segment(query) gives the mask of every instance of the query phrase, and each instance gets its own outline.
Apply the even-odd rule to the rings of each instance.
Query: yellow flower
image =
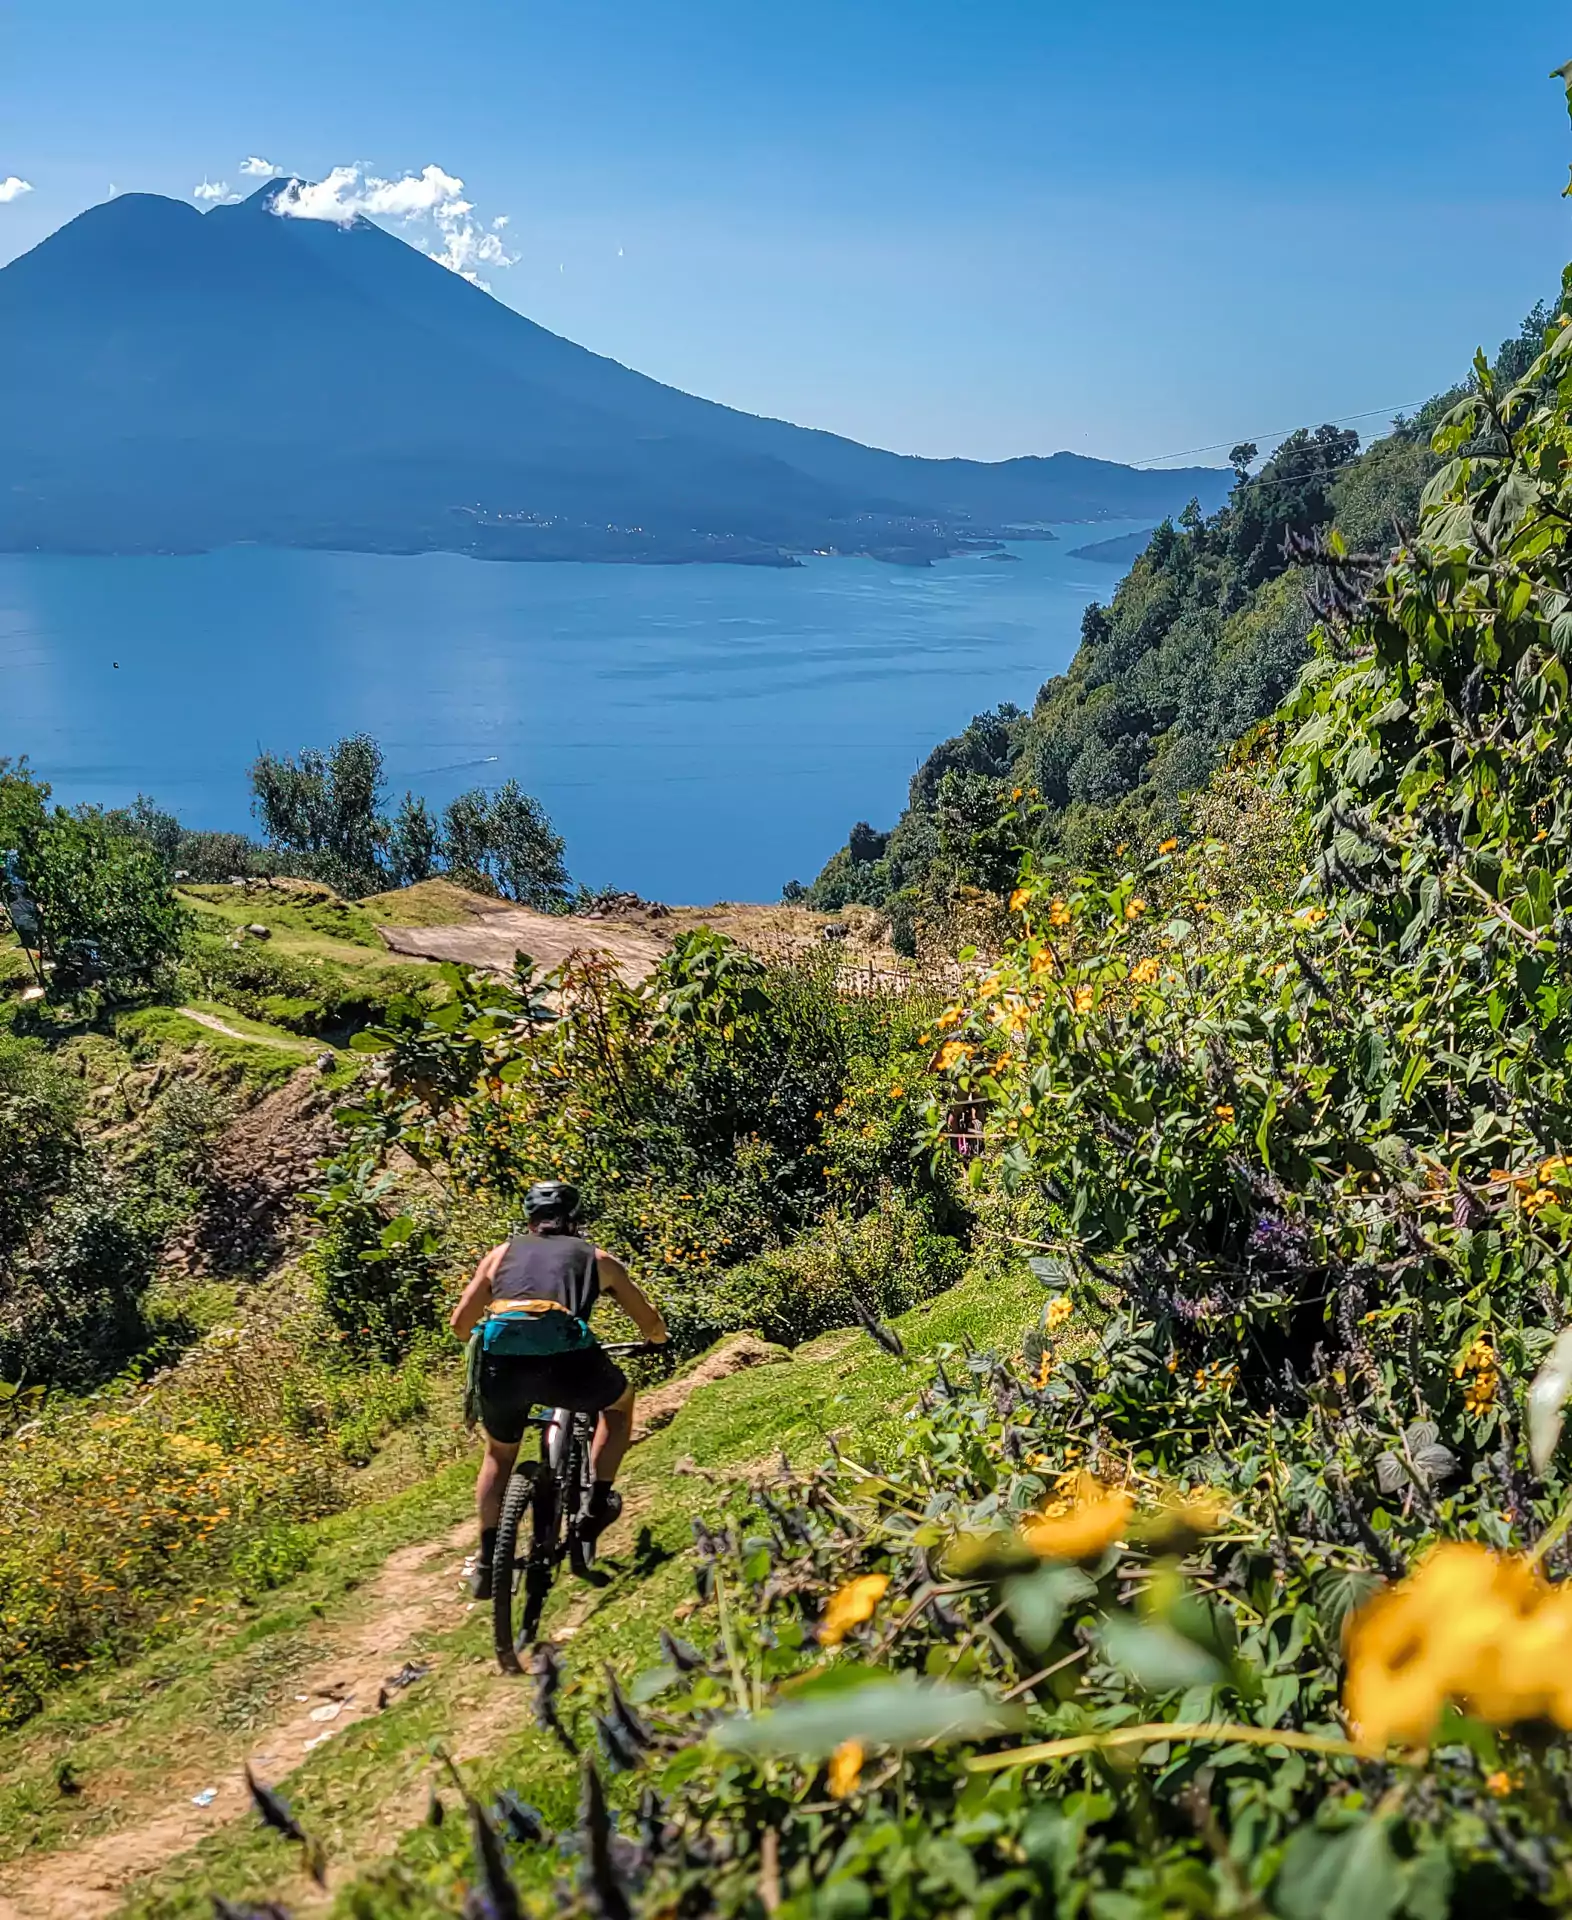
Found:
[[[827,1784],[831,1797],[843,1799],[855,1792],[859,1782],[864,1759],[864,1748],[861,1742],[854,1739],[845,1742],[835,1749],[827,1768]]]
[[[1019,912],[1030,902],[1031,896],[1030,889],[1023,887],[1017,887],[1012,893],[1009,900],[1009,911],[1014,912]]]
[[[1168,854],[1175,850],[1178,846],[1178,842],[1176,838],[1170,838],[1161,843],[1158,850],[1159,854]]]
[[[961,1022],[965,1011],[958,1005],[945,1009],[940,1016],[936,1024],[939,1031],[945,1031]]]
[[[1114,849],[1115,857],[1122,857],[1127,850],[1128,842],[1119,842]]]
[[[1344,1703],[1362,1738],[1379,1750],[1395,1739],[1414,1746],[1428,1742],[1444,1703],[1451,1699],[1466,1711],[1501,1727],[1541,1718],[1572,1727],[1572,1592],[1547,1586],[1523,1560],[1498,1556],[1480,1544],[1454,1542],[1435,1547],[1409,1578],[1375,1596],[1351,1618],[1345,1634],[1347,1669]]]
[[[1022,1538],[1029,1549],[1043,1558],[1070,1561],[1095,1559],[1110,1545],[1122,1537],[1134,1505],[1123,1491],[1105,1489],[1092,1475],[1080,1474],[1074,1499],[1067,1511],[1046,1510],[1030,1518],[1022,1527]]]
[[[1073,1305],[1067,1296],[1057,1296],[1048,1303],[1044,1311],[1043,1322],[1045,1329],[1050,1333],[1057,1331],[1073,1314]]]
[[[1050,949],[1044,948],[1032,956],[1031,971],[1035,974],[1051,975],[1056,969],[1057,964],[1055,956]]]
[[[889,1584],[889,1576],[882,1574],[870,1574],[855,1578],[843,1586],[831,1597],[818,1630],[818,1639],[821,1646],[838,1645],[851,1630],[871,1619]]]
[[[1495,1352],[1486,1337],[1477,1337],[1454,1366],[1454,1378],[1460,1378],[1468,1371],[1481,1368],[1495,1368]]]
[[[1152,984],[1158,979],[1160,972],[1160,962],[1156,956],[1147,956],[1131,968],[1129,977],[1134,982],[1141,985]]]
[[[1090,1011],[1094,1003],[1094,990],[1089,986],[1079,986],[1074,991],[1074,1010],[1078,1013],[1085,1013]]]
[[[1504,1770],[1497,1770],[1486,1777],[1485,1784],[1486,1791],[1496,1797],[1506,1797],[1513,1789],[1513,1782],[1510,1774]]]
[[[936,1059],[936,1067],[942,1071],[947,1071],[968,1059],[972,1049],[965,1043],[958,1041],[948,1041],[940,1049]]]
[[[1129,901],[1124,908],[1124,918],[1132,921],[1142,916],[1146,910],[1146,904],[1144,899],[1136,898]]]
[[[905,1090],[903,1086],[897,1085],[890,1090],[889,1098],[893,1101],[899,1100],[905,1096]]]
[[[1064,927],[1069,925],[1072,917],[1067,903],[1061,898],[1056,898],[1050,903],[1049,916],[1050,924],[1055,927]]]
[[[1231,1104],[1219,1103],[1214,1108],[1214,1115],[1223,1122],[1231,1122],[1235,1117],[1235,1109]]]
[[[1017,785],[1012,792],[1012,799],[1017,800],[1021,799],[1023,796],[1024,789]]]

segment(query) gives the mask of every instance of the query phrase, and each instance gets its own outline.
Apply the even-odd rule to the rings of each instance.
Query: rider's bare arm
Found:
[[[660,1311],[632,1279],[622,1262],[602,1249],[597,1249],[598,1270],[601,1287],[632,1319],[645,1340],[652,1343],[665,1343],[670,1335]]]
[[[474,1275],[457,1302],[450,1317],[450,1329],[459,1340],[466,1340],[485,1313],[491,1299],[492,1280],[506,1248],[505,1244],[492,1248],[479,1262]]]

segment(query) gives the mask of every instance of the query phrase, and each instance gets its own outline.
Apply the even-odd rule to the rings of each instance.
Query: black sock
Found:
[[[596,1479],[593,1483],[591,1497],[591,1506],[596,1510],[603,1510],[609,1503],[613,1494],[613,1482],[608,1479]]]
[[[488,1565],[493,1561],[497,1531],[496,1527],[485,1528],[481,1528],[479,1560],[481,1564]]]

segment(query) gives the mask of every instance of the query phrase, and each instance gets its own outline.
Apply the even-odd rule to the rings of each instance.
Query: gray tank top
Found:
[[[601,1290],[594,1244],[571,1234],[521,1235],[510,1240],[490,1284],[493,1300],[550,1300],[562,1306],[586,1323]]]

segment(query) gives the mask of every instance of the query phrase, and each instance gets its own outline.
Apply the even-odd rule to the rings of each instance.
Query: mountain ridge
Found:
[[[501,558],[738,559],[784,563],[803,550],[869,552],[918,561],[990,540],[1012,525],[1163,514],[1191,497],[1220,498],[1230,476],[1222,469],[1148,473],[1066,452],[993,463],[902,455],[688,394],[552,333],[362,216],[342,225],[274,213],[284,182],[273,181],[247,200],[202,213],[182,201],[129,193],[88,209],[0,271],[0,453],[12,477],[0,501],[0,548],[89,552],[208,547],[236,542],[404,550],[448,549]]]

